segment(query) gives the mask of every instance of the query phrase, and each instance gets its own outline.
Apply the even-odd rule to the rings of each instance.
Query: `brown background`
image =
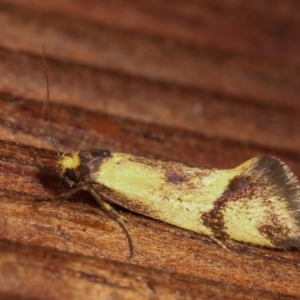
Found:
[[[0,293],[1,299],[165,299],[169,297],[175,299],[291,299],[300,297],[300,250],[277,251],[226,241],[229,253],[205,236],[199,235],[119,209],[124,217],[135,244],[135,256],[129,261],[127,240],[119,226],[102,212],[89,195],[81,193],[69,199],[48,199],[60,193],[60,180],[55,168],[57,158],[49,136],[45,101],[46,87],[42,57],[42,43],[46,46],[48,74],[50,79],[51,109],[55,133],[61,152],[93,148],[106,148],[148,157],[179,161],[189,165],[220,168],[233,167],[254,156],[273,155],[280,157],[300,176],[299,134],[300,130],[300,35],[299,0],[276,1],[257,0],[251,1],[141,0],[137,1],[63,1],[13,0],[0,2]]]

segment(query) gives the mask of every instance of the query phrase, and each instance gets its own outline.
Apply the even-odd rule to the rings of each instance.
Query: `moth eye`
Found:
[[[65,174],[64,172],[64,177],[74,182],[77,181],[78,178],[76,172],[72,169],[66,169]]]

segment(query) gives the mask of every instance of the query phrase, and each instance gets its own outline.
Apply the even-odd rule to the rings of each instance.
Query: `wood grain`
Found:
[[[7,299],[18,297],[26,299],[82,299],[83,295],[88,299],[148,299],[189,299],[213,297],[217,299],[291,299],[299,297],[300,254],[298,249],[279,251],[224,241],[231,252],[226,252],[206,236],[196,234],[117,208],[124,217],[134,241],[136,255],[129,261],[127,240],[119,226],[105,215],[89,195],[80,192],[69,199],[55,198],[64,190],[56,169],[56,157],[49,135],[45,101],[46,90],[41,44],[46,43],[47,65],[50,81],[51,107],[55,134],[62,152],[93,148],[105,148],[153,158],[178,161],[195,166],[226,168],[233,167],[254,156],[273,155],[283,159],[300,177],[299,108],[300,81],[299,64],[299,18],[295,15],[299,2],[290,0],[270,6],[267,1],[255,1],[244,4],[215,1],[174,1],[173,5],[159,1],[133,1],[131,5],[116,1],[82,2],[64,1],[64,6],[56,1],[47,2],[10,0],[0,3],[0,209],[0,297]]]
[[[254,297],[262,299],[275,299],[273,293],[255,290],[236,286],[217,283],[213,281],[185,275],[159,271],[120,262],[94,258],[37,247],[30,247],[2,240],[0,244],[0,267],[2,271],[0,275],[0,280],[7,282],[4,292],[0,293],[1,299],[16,299],[20,294],[32,299],[38,299],[42,296],[45,299],[151,299],[164,299],[168,297],[175,299],[205,299],[209,298],[220,299],[253,299]],[[21,283],[16,280],[16,276],[25,276],[30,279]],[[284,297],[283,299],[293,299],[293,297]]]
[[[3,216],[0,235],[6,239],[33,245],[56,248],[62,251],[77,253],[88,256],[105,257],[121,261],[128,261],[128,244],[123,232],[114,221],[110,219],[102,212],[89,195],[81,194],[74,196],[73,200],[48,198],[60,194],[60,181],[55,167],[56,153],[9,142],[1,142],[1,188],[2,192],[1,203]],[[197,235],[141,216],[123,212],[128,220],[128,227],[133,237],[135,245],[135,255],[131,262],[150,267],[238,284],[249,285],[258,288],[297,295],[298,270],[293,268],[299,264],[299,251],[280,251],[264,249],[231,242],[227,243],[232,252],[226,252],[207,237]],[[174,140],[169,136],[166,146],[163,140],[154,140],[144,136],[144,132],[151,133],[152,126],[145,126],[141,135],[135,133],[133,137],[129,138],[124,126],[128,125],[138,131],[134,123],[115,118],[97,116],[94,121],[92,114],[83,110],[60,107],[52,110],[55,116],[64,122],[57,132],[59,138],[66,135],[72,136],[76,145],[82,136],[76,129],[71,129],[73,116],[77,115],[77,121],[86,120],[90,121],[82,131],[86,133],[96,131],[99,123],[108,136],[113,136],[135,148],[141,145],[154,151],[158,147],[160,154],[174,147]],[[27,100],[20,111],[30,111],[32,116],[25,121],[28,127],[37,128],[31,122],[38,123],[42,104]],[[182,145],[180,153],[187,152],[184,140],[192,140],[188,133],[176,137],[176,143]],[[39,133],[47,133],[47,122],[43,121],[45,128],[40,127]],[[168,130],[162,128],[156,130],[167,137]],[[217,148],[213,141],[207,143],[211,149]],[[241,147],[234,150],[233,155],[243,152]],[[272,281],[274,270],[276,270],[276,282]],[[105,136],[103,140],[110,141]]]

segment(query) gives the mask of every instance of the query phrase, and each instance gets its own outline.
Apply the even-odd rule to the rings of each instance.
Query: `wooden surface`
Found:
[[[11,0],[0,3],[0,234],[0,299],[114,299],[294,299],[299,298],[300,260],[299,248],[286,251],[271,250],[228,241],[229,253],[208,238],[120,209],[120,213],[128,219],[126,223],[134,241],[136,255],[129,261],[127,240],[119,226],[105,215],[89,195],[79,193],[70,199],[50,198],[61,193],[61,183],[55,166],[57,158],[50,140],[45,105],[46,86],[42,58],[42,43],[46,46],[54,130],[62,152],[93,148],[105,148],[155,158],[178,161],[195,166],[226,168],[233,167],[254,156],[273,155],[280,157],[300,176],[299,136],[300,132],[300,79],[299,2],[290,0],[272,3],[257,0],[241,4],[237,1],[131,1],[127,3],[120,1],[54,1],[48,2]]]

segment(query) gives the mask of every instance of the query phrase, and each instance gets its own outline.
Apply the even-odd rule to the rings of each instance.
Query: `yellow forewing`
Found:
[[[160,162],[153,165],[152,160],[144,159],[137,160],[135,156],[119,153],[113,153],[113,157],[104,162],[101,166],[100,170],[95,175],[95,180],[105,186],[111,189],[123,197],[126,201],[123,205],[128,208],[139,213],[163,220],[168,223],[173,224],[194,231],[206,234],[212,234],[209,228],[203,225],[201,218],[202,213],[210,211],[213,208],[215,200],[220,197],[231,179],[240,173],[240,169],[220,170],[211,170],[188,167],[182,164],[171,162]]]

